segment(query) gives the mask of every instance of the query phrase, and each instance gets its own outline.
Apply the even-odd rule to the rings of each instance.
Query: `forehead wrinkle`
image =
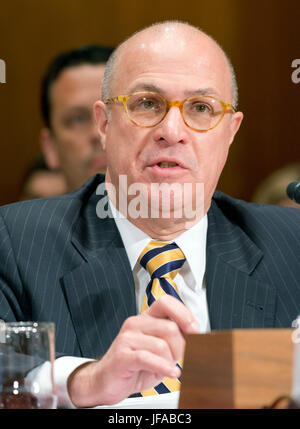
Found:
[[[158,86],[154,84],[150,83],[138,83],[129,90],[129,93],[140,92],[148,91],[157,93],[161,95],[165,95],[166,91]],[[207,95],[220,97],[220,95],[219,91],[212,87],[206,87],[202,88],[198,88],[194,90],[186,90],[182,93],[184,93],[184,97],[190,97],[194,95]]]
[[[157,85],[149,83],[139,83],[135,85],[128,91],[131,92],[140,92],[146,91],[159,93],[160,94],[164,92],[164,91],[160,89]]]
[[[185,95],[188,97],[190,97],[194,95],[215,96],[220,97],[220,95],[219,91],[212,87],[209,87],[205,88],[199,88],[196,90],[191,90],[185,91]]]

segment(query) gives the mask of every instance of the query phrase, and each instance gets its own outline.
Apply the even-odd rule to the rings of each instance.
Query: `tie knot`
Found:
[[[169,277],[173,279],[181,268],[185,261],[185,257],[183,253],[179,247],[173,242],[169,242],[151,241],[144,249],[139,257],[139,261],[142,266],[147,270],[150,275],[152,279],[155,278]]]

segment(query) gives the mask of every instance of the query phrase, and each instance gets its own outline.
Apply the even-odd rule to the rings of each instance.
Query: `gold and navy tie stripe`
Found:
[[[155,301],[159,299],[162,295],[169,294],[182,301],[181,297],[179,295],[176,284],[173,280],[185,262],[185,257],[182,251],[175,243],[169,242],[162,242],[153,240],[144,249],[139,258],[140,264],[147,270],[151,277],[151,279],[147,287],[141,310],[142,312],[148,308]],[[178,379],[165,378],[160,384],[151,389],[141,392],[142,396],[148,396],[178,391],[180,388],[180,380]],[[181,368],[182,366],[182,361],[181,361],[176,364]]]

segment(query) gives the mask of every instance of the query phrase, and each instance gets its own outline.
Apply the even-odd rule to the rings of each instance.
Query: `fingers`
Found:
[[[188,309],[178,300],[170,296],[166,296],[153,303],[150,308],[138,316],[131,317],[126,320],[123,325],[120,333],[125,333],[129,347],[140,349],[145,346],[145,349],[162,356],[175,362],[183,358],[185,344],[184,333],[194,333],[199,331],[199,327],[198,323]]]
[[[138,332],[131,330],[126,330],[122,335],[123,346],[128,348],[134,351],[144,350],[153,353],[162,357],[170,361],[175,361],[173,356],[172,351],[168,344],[161,335],[157,335],[158,331],[156,331],[156,336],[151,331],[151,335],[147,334],[143,331]]]
[[[159,338],[162,343],[167,347],[171,355],[170,358],[175,362],[182,359],[184,352],[185,344],[185,340],[179,328],[175,322],[171,320],[163,319],[152,318],[146,315],[144,317],[144,322],[145,322],[141,328],[143,334],[152,338]]]
[[[193,333],[199,333],[200,326],[196,319],[185,305],[177,299],[169,295],[166,295],[161,297],[158,301],[155,301],[145,313],[147,313],[151,316],[159,319],[163,318],[167,318],[173,320],[179,328],[184,334]]]
[[[137,351],[128,353],[127,377],[130,377],[134,373],[141,371],[145,371],[150,374],[156,374],[157,377],[162,379],[165,377],[175,378],[180,377],[181,372],[174,362],[166,359],[162,356],[147,350],[143,349]],[[126,361],[126,356],[123,355]],[[125,373],[123,377],[126,377]]]

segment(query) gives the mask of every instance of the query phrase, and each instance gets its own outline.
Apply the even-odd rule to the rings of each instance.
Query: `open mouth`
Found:
[[[159,162],[157,165],[161,168],[172,168],[177,167],[180,165],[174,162],[170,162],[164,161],[163,162]]]
[[[187,169],[186,165],[183,163],[179,157],[158,156],[160,157],[153,158],[148,164],[147,167],[151,173],[156,177],[175,177],[176,175],[184,173]]]
[[[186,171],[186,167],[178,160],[178,163],[176,159],[170,160],[162,159],[164,160],[158,159],[152,162],[148,167],[155,177],[170,177],[176,175],[181,174]]]

